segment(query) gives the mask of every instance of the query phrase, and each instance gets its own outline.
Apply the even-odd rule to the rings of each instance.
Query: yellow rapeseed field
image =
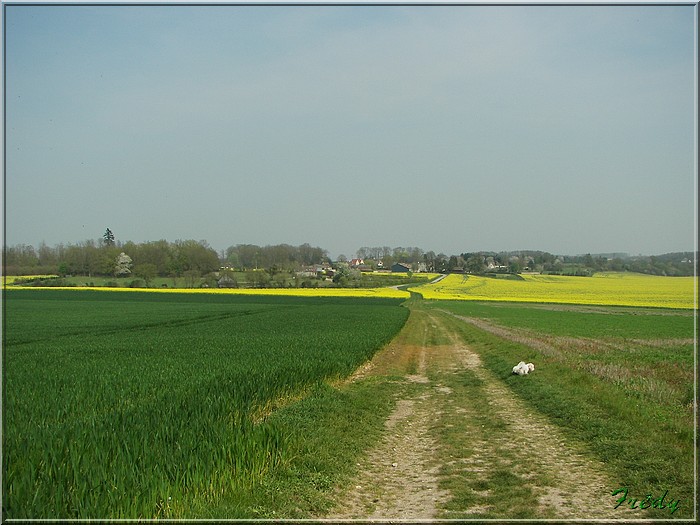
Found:
[[[494,278],[471,275],[452,274],[436,283],[411,287],[410,290],[421,293],[425,299],[448,300],[510,301],[525,302],[656,307],[691,309],[695,307],[695,277],[665,277],[631,273],[595,273],[593,277],[581,277],[550,275],[522,275],[522,280]]]
[[[409,299],[410,293],[392,287],[370,288],[283,288],[261,289],[201,288],[151,288],[87,287],[51,287],[52,290],[94,290],[106,292],[129,292],[172,293],[252,295],[287,296],[312,297],[337,297],[390,298]],[[45,290],[48,288],[32,287],[22,287],[26,289]]]

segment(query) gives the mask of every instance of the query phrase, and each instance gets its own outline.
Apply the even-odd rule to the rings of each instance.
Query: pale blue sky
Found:
[[[6,5],[6,243],[53,244],[99,238],[108,226],[120,241],[206,239],[217,251],[235,244],[310,244],[328,249],[332,256],[351,255],[361,246],[416,246],[448,254],[480,250],[539,249],[561,254],[616,251],[649,254],[691,250],[695,247],[695,28],[696,6],[355,6],[44,6]]]

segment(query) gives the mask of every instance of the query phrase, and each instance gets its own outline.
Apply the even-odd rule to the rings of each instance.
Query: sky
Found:
[[[55,244],[97,239],[110,227],[118,241],[205,240],[218,251],[237,244],[308,244],[351,257],[362,246],[415,246],[447,255],[473,251],[540,250],[561,254],[620,252],[649,255],[697,249],[696,6],[552,5],[352,6],[4,5],[5,94],[5,244]]]

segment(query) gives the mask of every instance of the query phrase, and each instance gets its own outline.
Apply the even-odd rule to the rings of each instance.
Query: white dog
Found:
[[[513,367],[513,374],[521,375],[525,375],[534,370],[534,364],[521,361],[517,365]]]

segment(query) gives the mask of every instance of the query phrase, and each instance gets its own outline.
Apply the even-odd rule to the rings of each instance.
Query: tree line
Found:
[[[128,242],[113,242],[88,240],[74,244],[59,244],[51,248],[42,242],[35,251],[34,246],[23,244],[5,248],[4,269],[7,275],[45,274],[99,276],[118,276],[127,273],[143,273],[147,276],[182,276],[189,272],[205,274],[219,269],[219,255],[205,241],[179,240],[171,243],[164,240],[140,243]],[[119,262],[120,254],[125,254],[130,259]]]
[[[474,274],[503,273],[517,274],[525,271],[563,275],[588,276],[604,271],[625,271],[664,276],[694,276],[694,262],[697,258],[693,252],[677,252],[653,256],[631,256],[621,253],[590,255],[556,255],[545,251],[531,250],[507,251],[495,252],[491,251],[465,252],[455,255],[425,251],[416,247],[399,247],[393,248],[385,247],[362,247],[357,252],[357,256],[367,266],[374,269],[391,267],[394,262],[401,262],[421,266],[428,272],[442,273],[461,272]]]
[[[490,272],[517,273],[528,271],[548,274],[582,276],[590,276],[597,272],[632,272],[663,276],[693,276],[697,255],[693,252],[677,252],[654,256],[630,256],[626,254],[582,255],[556,255],[541,251],[482,252],[461,254],[459,264],[471,273],[486,273]]]
[[[227,248],[224,253],[223,262],[232,268],[245,270],[254,269],[274,269],[280,271],[293,271],[305,266],[317,265],[329,262],[328,252],[320,247],[314,247],[306,243],[299,246],[284,244],[261,246],[250,244],[240,244]]]
[[[102,239],[85,241],[74,244],[61,244],[51,247],[42,242],[36,249],[33,245],[21,244],[5,247],[3,273],[7,275],[50,275],[119,276],[134,275],[147,281],[154,277],[189,277],[204,276],[225,267],[242,271],[261,269],[276,271],[292,271],[304,266],[319,264],[328,261],[327,250],[307,244],[293,246],[285,244],[270,246],[260,246],[249,244],[237,244],[219,253],[203,240],[178,240],[174,242],[163,240],[139,243],[116,241],[111,230],[107,229]]]
[[[101,239],[50,247],[43,242],[37,247],[25,244],[5,246],[2,272],[7,275],[34,275],[43,274],[101,276],[113,276],[131,274],[147,281],[154,277],[196,277],[218,272],[222,267],[240,271],[264,270],[270,275],[293,272],[311,266],[331,263],[327,250],[306,243],[298,246],[284,244],[261,246],[250,244],[236,244],[218,252],[203,240],[152,241],[140,243],[117,241],[108,228]],[[415,247],[364,247],[357,250],[356,257],[363,260],[365,267],[373,269],[389,269],[395,262],[407,263],[429,272],[441,273],[460,272],[479,274],[492,272],[515,273],[526,271],[570,275],[591,275],[598,271],[628,271],[655,275],[682,276],[694,276],[696,254],[692,252],[681,252],[652,256],[630,256],[622,254],[562,256],[543,251],[529,250],[493,252],[464,252],[457,255],[448,255]],[[336,262],[346,263],[348,258],[341,254]],[[122,253],[129,258],[118,262]]]

